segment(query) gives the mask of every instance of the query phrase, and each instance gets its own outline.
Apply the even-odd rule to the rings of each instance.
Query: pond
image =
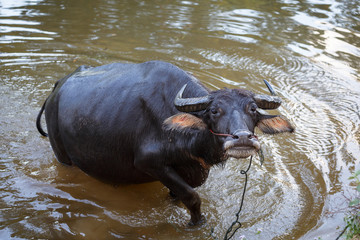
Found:
[[[56,161],[48,140],[40,136],[35,127],[37,113],[56,81],[82,65],[97,66],[115,62],[138,63],[150,60],[160,60],[172,63],[196,76],[203,84],[213,90],[223,88],[245,88],[258,93],[269,93],[262,80],[267,78],[284,102],[276,112],[286,116],[296,127],[296,133],[271,136],[258,133],[265,157],[263,165],[255,158],[250,170],[244,205],[240,215],[242,226],[235,234],[235,239],[335,239],[345,226],[343,220],[348,202],[354,194],[348,178],[360,165],[360,6],[358,0],[255,0],[184,1],[98,0],[0,0],[0,113],[0,210],[0,239],[222,239],[239,209],[245,178],[240,172],[248,167],[249,159],[230,159],[225,166],[213,168],[206,183],[196,189],[202,200],[202,210],[207,220],[205,226],[188,228],[189,215],[185,206],[170,199],[166,188],[158,182],[136,185],[112,186],[93,179],[76,168],[63,165]]]

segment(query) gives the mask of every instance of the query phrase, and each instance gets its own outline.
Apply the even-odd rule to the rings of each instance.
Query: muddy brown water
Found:
[[[271,136],[258,133],[265,155],[264,166],[255,158],[249,173],[249,180],[243,209],[240,216],[243,226],[235,235],[235,239],[335,239],[344,226],[344,209],[354,193],[347,178],[360,167],[360,79],[359,75],[360,57],[360,5],[358,1],[315,0],[199,1],[177,1],[53,0],[0,0],[0,134],[0,239],[222,239],[227,229],[234,220],[240,201],[245,178],[239,172],[247,167],[248,160],[230,159],[224,167],[213,167],[207,182],[197,189],[202,199],[202,210],[208,222],[203,227],[190,228],[185,225],[189,220],[188,210],[181,204],[171,201],[166,188],[158,182],[139,185],[110,186],[93,179],[74,167],[64,166],[56,161],[47,138],[41,138],[35,127],[36,114],[55,82],[81,65],[95,66],[115,62],[137,63],[149,60],[161,60],[170,62],[192,73],[211,89],[244,87],[259,93],[268,93],[261,79],[267,79],[283,99],[283,105],[278,111],[292,121],[297,128],[295,133]]]

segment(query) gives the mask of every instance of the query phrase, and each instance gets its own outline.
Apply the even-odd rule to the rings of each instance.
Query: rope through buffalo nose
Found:
[[[213,132],[210,128],[210,132],[214,135],[222,137],[232,137],[234,139],[238,139],[239,137],[235,135],[232,134],[218,133]]]
[[[216,133],[214,132],[210,129],[208,130],[214,135],[222,137],[232,137],[234,139],[238,139],[239,137],[239,136],[232,134],[220,133]],[[254,138],[258,139],[259,138],[255,135],[252,135],[248,138]]]
[[[224,240],[230,240],[235,234],[242,226],[242,224],[239,220],[240,216],[240,212],[241,212],[243,207],[248,180],[248,171],[249,171],[252,164],[253,156],[251,156],[250,159],[248,168],[245,170],[241,170],[240,173],[244,175],[245,175],[245,181],[243,190],[241,198],[240,206],[238,212],[235,214],[236,218],[235,220],[230,226],[227,230],[225,236],[224,235]],[[209,129],[212,134],[217,136],[224,137],[231,137],[235,139],[238,139],[239,137],[233,134],[217,133],[214,132],[210,129]],[[261,165],[263,164],[264,158],[262,150],[260,149],[259,154]],[[257,140],[257,135],[252,135],[251,138],[256,138]],[[214,230],[212,227],[211,235],[212,235]],[[238,224],[236,228],[235,225]]]

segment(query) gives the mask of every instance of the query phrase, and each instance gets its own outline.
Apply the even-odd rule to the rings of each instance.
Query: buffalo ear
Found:
[[[193,115],[186,113],[181,113],[172,116],[166,119],[163,123],[163,128],[167,130],[175,130],[182,131],[190,129],[194,129],[203,130],[207,128],[207,126],[203,121],[203,120]]]
[[[269,134],[275,134],[285,132],[294,132],[295,129],[291,124],[285,117],[278,115],[261,115],[261,118],[258,123],[257,126],[262,132]]]

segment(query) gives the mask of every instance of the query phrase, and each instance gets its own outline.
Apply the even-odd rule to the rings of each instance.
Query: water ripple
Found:
[[[2,84],[0,88],[2,99],[0,125],[1,140],[0,167],[1,180],[2,236],[49,239],[111,238],[206,239],[213,233],[215,238],[221,238],[234,219],[240,203],[244,180],[239,171],[247,167],[247,160],[230,159],[224,167],[212,169],[207,183],[197,189],[202,200],[202,209],[208,223],[198,230],[185,227],[189,218],[188,210],[180,203],[175,203],[168,198],[168,190],[159,183],[113,187],[92,179],[78,169],[60,165],[54,158],[48,141],[39,137],[33,124],[38,108],[51,90],[53,83],[82,64],[99,65],[117,61],[136,62],[157,59],[171,62],[192,73],[212,89],[240,87],[259,93],[269,93],[261,79],[268,79],[283,101],[282,107],[269,113],[284,115],[296,125],[296,133],[271,136],[257,132],[266,159],[262,167],[256,158],[249,174],[248,188],[241,217],[243,227],[236,236],[244,235],[250,239],[288,239],[300,237],[323,222],[335,229],[334,220],[325,218],[323,213],[338,203],[335,198],[341,196],[350,171],[358,167],[360,152],[360,89],[358,63],[360,55],[358,16],[353,14],[359,4],[353,0],[342,2],[312,0],[308,1],[286,0],[270,4],[265,1],[245,1],[241,3],[234,1],[175,1],[158,5],[142,1],[90,1],[85,7],[80,1],[0,1],[0,35]]]
[[[233,40],[245,43],[256,43],[260,35],[257,31],[258,27],[256,25],[261,21],[261,17],[262,13],[251,9],[236,9],[231,11],[225,12],[214,13],[210,16],[213,18],[212,24],[209,27],[211,30],[217,32],[217,37],[221,31],[225,34],[220,34],[226,39]]]

